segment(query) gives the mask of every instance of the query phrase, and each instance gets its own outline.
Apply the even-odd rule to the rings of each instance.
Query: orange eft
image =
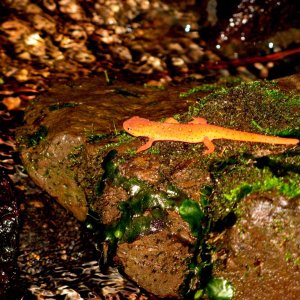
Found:
[[[173,118],[166,119],[164,123],[156,122],[136,116],[135,116],[123,122],[123,127],[125,131],[134,136],[144,136],[149,138],[148,142],[139,148],[138,148],[137,152],[143,151],[151,147],[153,142],[158,141],[177,141],[191,143],[198,143],[203,142],[207,149],[203,152],[206,154],[212,153],[215,149],[215,147],[211,140],[218,139],[223,139],[239,141],[278,144],[295,145],[299,143],[299,139],[289,138],[285,138],[273,136],[269,136],[253,133],[240,131],[232,129],[207,124],[207,121],[203,118],[194,118],[191,122],[184,124],[180,123]]]

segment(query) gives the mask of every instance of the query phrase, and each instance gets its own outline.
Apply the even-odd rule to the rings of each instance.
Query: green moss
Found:
[[[239,209],[237,205],[242,199],[251,194],[274,191],[288,199],[292,199],[300,195],[300,163],[299,152],[295,151],[287,152],[280,154],[256,158],[249,154],[237,155],[226,159],[222,158],[216,158],[213,164],[211,162],[210,172],[213,183],[211,187],[212,193],[207,195],[202,196],[205,203],[209,203],[209,211],[210,217],[213,222],[218,222],[225,221],[228,216],[235,214],[239,214]]]
[[[225,193],[224,196],[225,199],[231,202],[237,202],[246,196],[251,193],[259,192],[264,192],[272,190],[277,190],[281,194],[288,197],[288,198],[292,198],[296,197],[300,195],[300,177],[297,173],[292,177],[277,177],[272,174],[268,169],[262,169],[261,179],[256,181],[247,183],[248,182],[243,182],[238,186],[230,191],[229,193]]]
[[[148,153],[154,155],[159,155],[160,153],[160,148],[156,145],[154,143],[154,145],[150,147],[150,148],[146,150],[147,152]]]
[[[196,116],[201,115],[221,126],[229,127],[233,126],[240,130],[247,130],[251,129],[253,118],[263,128],[270,128],[270,130],[279,130],[294,129],[300,125],[299,111],[300,99],[299,93],[280,90],[275,82],[261,81],[254,81],[240,84],[240,85],[228,88],[224,88],[214,92],[200,99],[198,103],[190,107],[187,116]]]
[[[288,263],[289,262],[293,263],[296,266],[300,267],[300,259],[299,255],[298,257],[293,255],[292,253],[288,252],[286,252],[284,257],[286,262]]]
[[[48,107],[49,111],[53,111],[65,108],[75,107],[79,105],[78,103],[64,102],[65,103],[61,103],[53,104]]]
[[[223,78],[218,81],[219,82],[211,83],[203,83],[202,85],[194,87],[185,92],[180,93],[179,96],[180,97],[184,98],[200,92],[208,93],[215,92],[222,93],[226,92],[227,88],[229,88],[235,86],[240,83],[241,83],[241,79],[237,77],[229,77],[227,78]]]
[[[33,147],[37,146],[40,142],[44,140],[48,134],[48,130],[46,126],[41,125],[38,129],[37,131],[32,134],[29,134],[23,137],[24,141],[28,148],[29,147]]]
[[[91,132],[89,131],[85,132],[86,139],[88,143],[96,143],[96,142],[108,139],[111,140],[111,139],[115,139],[119,140],[116,142],[105,143],[107,144],[103,147],[105,148],[108,148],[114,146],[116,147],[123,143],[129,142],[135,139],[133,137],[125,132],[126,131],[121,131],[115,130],[115,132],[109,133],[97,133]]]
[[[224,198],[228,201],[232,203],[236,203],[237,202],[249,194],[254,190],[252,185],[247,183],[242,183],[242,184],[235,188],[230,191],[230,193],[226,194],[224,194]]]
[[[187,116],[188,119],[191,119],[191,117],[198,116],[199,116],[200,112],[203,110],[207,103],[207,98],[205,97],[203,98],[198,100],[198,101],[197,105],[195,105],[189,106]]]
[[[186,92],[183,92],[179,94],[179,97],[184,98],[199,92],[212,92],[216,91],[221,90],[225,87],[220,86],[220,84],[214,83],[212,84],[202,84],[204,85],[194,87],[190,89]]]
[[[251,125],[255,128],[264,133],[264,134],[277,136],[286,137],[300,138],[300,126],[298,127],[282,129],[278,130],[269,128],[264,128],[258,124],[259,123],[254,120],[251,120]]]
[[[264,93],[266,96],[271,98],[277,101],[278,100],[283,100],[287,99],[287,95],[285,94],[281,91],[277,89],[274,89],[264,88]]]
[[[67,155],[67,158],[71,164],[70,166],[74,166],[78,164],[79,163],[81,158],[82,158],[82,151],[84,147],[83,145],[79,145],[79,146],[74,147],[71,152]]]
[[[128,134],[124,131],[120,131],[113,134],[115,135],[112,135],[118,139],[118,141],[117,142],[113,142],[105,144],[105,146],[101,147],[101,151],[105,150],[106,149],[112,148],[116,148],[125,143],[129,143],[133,141],[136,138]]]
[[[132,148],[128,148],[125,153],[129,155],[130,156],[132,156],[136,154],[136,149]]]
[[[293,106],[300,106],[300,98],[299,94],[293,91],[288,91],[282,90],[278,88],[276,82],[272,81],[256,81],[249,83],[242,83],[239,89],[245,88],[249,88],[249,91],[255,95],[260,94],[264,102],[275,103],[281,107],[289,108]]]

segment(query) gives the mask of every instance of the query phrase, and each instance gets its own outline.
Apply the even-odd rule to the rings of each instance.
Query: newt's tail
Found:
[[[248,132],[244,132],[230,129],[227,129],[224,137],[224,132],[222,137],[215,137],[216,139],[220,138],[224,139],[240,141],[251,142],[265,143],[274,144],[278,144],[295,145],[299,143],[299,139],[291,138],[286,138],[274,136],[270,136],[253,133]]]

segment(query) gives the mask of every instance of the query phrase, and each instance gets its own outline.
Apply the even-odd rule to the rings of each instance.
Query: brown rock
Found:
[[[222,247],[214,245],[220,249],[216,252],[215,270],[215,276],[227,278],[236,288],[236,299],[297,299],[300,294],[300,268],[299,270],[300,222],[299,213],[300,207],[299,199],[288,200],[283,197],[278,197],[271,193],[263,195],[253,195],[244,200],[239,207],[242,215],[234,226],[227,231],[225,236],[221,238],[224,244]]]

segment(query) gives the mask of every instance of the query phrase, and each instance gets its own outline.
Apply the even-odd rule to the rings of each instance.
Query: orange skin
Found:
[[[164,123],[156,122],[135,116],[123,122],[123,127],[125,131],[134,136],[144,136],[149,138],[146,144],[138,148],[137,152],[140,152],[150,148],[155,141],[175,141],[191,143],[198,143],[203,142],[207,148],[204,152],[204,154],[209,154],[215,151],[215,147],[211,140],[218,139],[223,139],[248,142],[253,142],[274,144],[295,145],[299,143],[299,139],[289,138],[285,138],[273,136],[269,136],[253,133],[240,131],[208,124],[205,118],[194,118],[191,122],[184,124],[180,123],[173,118],[166,119]]]

